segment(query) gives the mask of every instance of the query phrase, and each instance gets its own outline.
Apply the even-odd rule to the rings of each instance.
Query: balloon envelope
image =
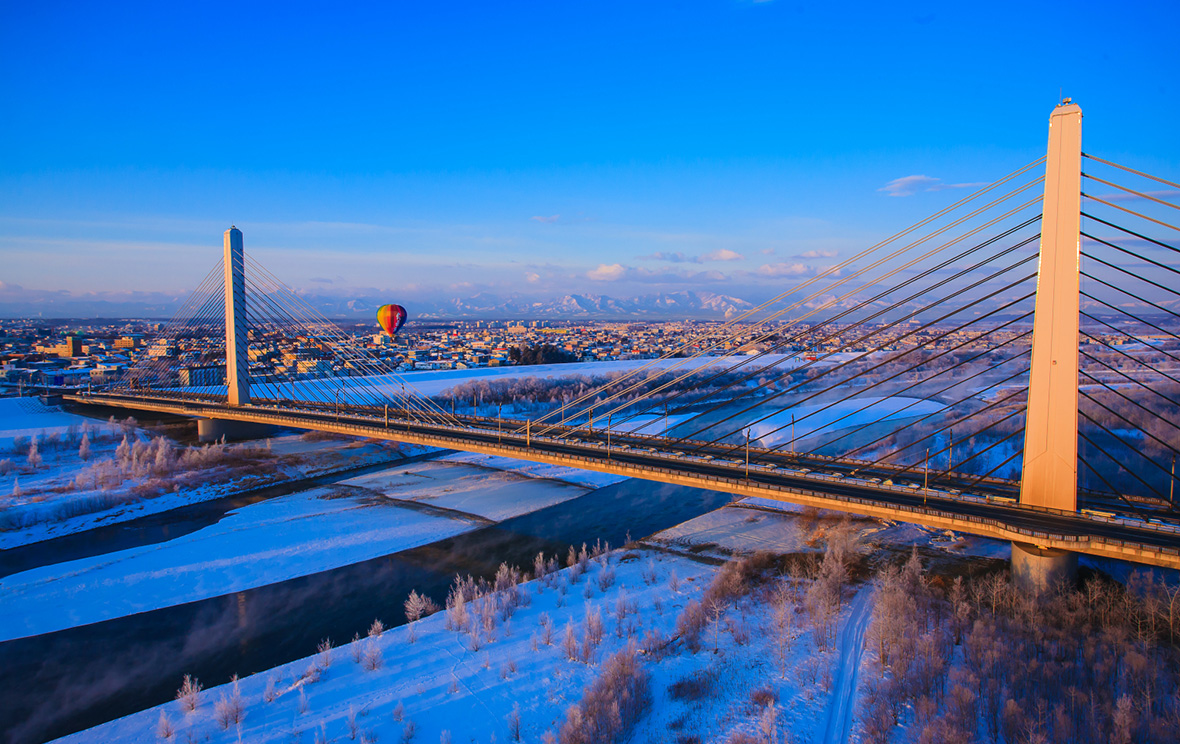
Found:
[[[384,331],[391,336],[395,334],[404,324],[407,318],[407,313],[404,307],[396,304],[388,304],[382,306],[377,312],[377,320]]]

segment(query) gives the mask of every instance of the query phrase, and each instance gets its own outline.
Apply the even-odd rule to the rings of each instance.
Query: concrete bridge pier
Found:
[[[198,441],[203,443],[219,442],[224,435],[226,441],[236,441],[261,438],[271,436],[279,431],[279,427],[267,424],[210,418],[199,418],[197,422],[198,426]]]
[[[1040,594],[1062,581],[1072,582],[1076,578],[1077,566],[1077,554],[1069,551],[1041,548],[1028,544],[1012,542],[1011,571],[1014,584],[1022,590],[1032,594]]]

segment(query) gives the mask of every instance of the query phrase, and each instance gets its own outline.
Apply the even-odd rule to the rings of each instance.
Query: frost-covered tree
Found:
[[[35,435],[31,441],[27,454],[27,460],[30,467],[35,469],[42,464],[42,457],[38,448],[38,439]]]
[[[90,457],[91,451],[89,432],[84,432],[78,450],[78,457],[83,461],[88,461]]]

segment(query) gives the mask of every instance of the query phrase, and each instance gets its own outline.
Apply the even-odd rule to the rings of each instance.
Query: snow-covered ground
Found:
[[[749,427],[751,440],[759,440],[763,446],[771,447],[790,442],[793,435],[797,441],[849,427],[863,426],[893,419],[923,416],[943,410],[946,406],[936,401],[899,396],[895,397],[861,397],[840,401],[834,404],[821,404],[800,406],[780,411]],[[792,435],[792,417],[795,422]]]
[[[0,550],[130,520],[272,484],[387,462],[426,452],[427,447],[351,439],[323,439],[288,433],[269,439],[228,446],[233,451],[257,450],[258,458],[245,457],[239,468],[203,469],[189,477],[179,471],[170,474],[175,488],[153,494],[141,494],[138,489],[149,477],[129,478],[117,486],[74,482],[78,473],[113,458],[124,428],[128,430],[130,441],[146,441],[151,434],[142,430],[89,421],[96,436],[88,462],[81,460],[76,446],[42,449],[43,464],[36,468],[27,467],[23,458],[18,462],[23,466],[7,476],[0,476],[0,488],[8,495],[19,489],[20,496],[11,496],[0,507],[0,519],[7,528],[0,531]]]
[[[59,407],[43,405],[36,397],[18,397],[14,398],[0,398],[0,452],[11,449],[14,439],[20,437],[28,438],[53,434],[62,435],[67,433],[72,426],[78,428],[87,423],[95,424],[94,420],[81,416],[64,412]]]
[[[0,579],[0,642],[244,590],[347,565],[440,540],[484,524],[463,512],[496,521],[583,495],[586,489],[565,483],[464,464],[426,462],[345,481],[348,485],[317,488],[252,504],[229,513],[217,523],[166,542],[38,568]],[[458,511],[426,513],[399,505],[381,495]]]
[[[788,370],[804,362],[795,355],[769,354],[757,360],[749,361],[739,356],[702,357],[697,359],[677,358],[646,360],[627,360],[538,365],[511,366],[448,370],[416,371],[393,374],[342,378],[336,381],[338,386],[376,390],[392,395],[406,391],[429,397],[436,396],[453,387],[477,380],[489,381],[531,377],[548,379],[573,376],[599,376],[629,372],[643,368],[654,372],[669,371],[681,374],[692,371],[703,371],[719,367],[729,367],[746,360],[743,372],[774,364],[778,370]],[[283,396],[308,400],[332,400],[332,393],[324,392],[322,383],[316,381],[283,383],[280,387]],[[194,387],[185,389],[191,392],[223,393],[225,388]]]
[[[530,581],[519,588],[529,599],[508,621],[497,620],[493,639],[473,648],[472,636],[445,628],[445,611],[418,622],[413,643],[408,625],[333,650],[327,666],[314,655],[239,681],[243,714],[239,723],[223,727],[215,714],[216,702],[234,695],[228,683],[201,692],[196,710],[188,713],[177,700],[65,738],[61,742],[138,742],[155,740],[164,717],[176,741],[240,742],[337,741],[512,741],[514,710],[519,717],[520,740],[536,742],[548,731],[556,732],[606,660],[632,640],[651,634],[668,640],[675,634],[676,618],[690,601],[699,598],[717,570],[713,565],[645,549],[610,555],[605,569],[592,560],[590,570],[573,584],[568,569],[558,573],[555,586]],[[639,664],[649,676],[653,706],[638,724],[629,741],[665,741],[675,735],[723,742],[729,732],[758,732],[764,709],[752,701],[755,691],[778,701],[772,727],[779,741],[812,741],[824,736],[839,659],[860,660],[839,648],[817,652],[802,629],[779,663],[769,647],[771,617],[760,595],[745,598],[708,626],[695,653],[673,639],[662,653],[641,653]],[[582,659],[590,616],[600,616],[604,631],[600,643]],[[570,659],[564,641],[567,626],[573,633],[576,659]],[[613,574],[613,584],[599,584],[604,571]],[[553,629],[547,643],[545,622]]]

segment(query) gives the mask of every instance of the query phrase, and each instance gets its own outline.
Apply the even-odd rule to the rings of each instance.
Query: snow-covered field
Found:
[[[30,570],[0,579],[0,642],[244,590],[351,564],[443,539],[479,526],[484,521],[469,519],[464,513],[496,521],[582,495],[586,489],[561,482],[465,464],[426,462],[351,479],[341,486],[328,486],[266,500],[235,510],[215,524],[169,541]],[[457,512],[421,512],[386,499],[383,495]]]
[[[19,397],[17,398],[0,398],[0,451],[7,450],[12,447],[14,439],[19,437],[30,438],[37,435],[66,434],[72,427],[80,427],[87,423],[95,423],[92,419],[64,412],[56,407],[43,405],[36,397]]]
[[[403,393],[403,383],[406,391],[429,397],[437,396],[453,387],[476,380],[489,381],[531,377],[548,379],[573,376],[599,376],[629,372],[643,368],[652,372],[669,371],[679,373],[708,370],[719,367],[729,367],[746,359],[738,356],[719,356],[694,359],[678,358],[647,360],[628,360],[539,365],[511,366],[448,370],[414,371],[395,374],[342,378],[337,382],[345,388],[353,387],[379,390],[390,395]],[[311,381],[281,384],[282,396],[310,400],[332,401],[331,394],[323,392],[321,383]],[[751,371],[764,366],[777,364],[777,370],[788,370],[804,362],[795,355],[769,354],[755,361],[747,361],[742,371]],[[224,388],[194,387],[185,389],[191,392],[224,393]],[[835,358],[824,363],[836,363]]]
[[[149,477],[129,477],[119,485],[76,483],[77,473],[113,459],[124,428],[130,441],[147,441],[150,434],[141,429],[113,426],[86,419],[96,435],[88,462],[81,459],[75,445],[51,449],[42,447],[42,465],[31,469],[23,458],[17,458],[20,467],[8,476],[0,476],[0,486],[6,494],[21,493],[7,498],[0,508],[0,518],[8,528],[0,531],[0,550],[160,513],[267,485],[381,463],[427,452],[425,447],[348,439],[310,440],[298,434],[285,434],[266,440],[228,446],[243,453],[254,447],[262,459],[246,457],[240,468],[203,469],[189,477],[179,470],[170,474],[176,488],[148,495],[136,491]]]
[[[845,720],[828,712],[844,710],[829,689],[841,678],[838,660],[859,664],[859,645],[816,652],[803,629],[780,661],[768,649],[771,619],[759,596],[742,599],[707,629],[696,652],[673,640],[677,617],[690,601],[698,599],[717,570],[713,565],[647,550],[617,551],[574,582],[566,568],[549,587],[537,580],[519,586],[528,601],[507,620],[497,620],[492,635],[474,648],[471,635],[447,629],[445,611],[425,618],[412,630],[406,625],[334,650],[328,662],[313,656],[241,680],[238,687],[242,708],[241,721],[223,726],[214,710],[219,700],[234,701],[233,686],[228,684],[202,691],[195,711],[187,712],[177,700],[65,738],[63,742],[138,742],[155,740],[164,720],[175,741],[252,742],[325,741],[516,741],[541,741],[544,732],[556,732],[609,657],[644,636],[665,639],[664,653],[654,641],[638,661],[650,678],[652,709],[640,721],[629,741],[665,741],[677,736],[723,741],[728,732],[758,733],[767,715],[752,697],[756,691],[777,701],[771,727],[779,741],[811,741],[826,734],[829,718],[840,728],[838,740],[846,740]],[[592,617],[602,620],[602,638],[586,652]],[[573,659],[565,638],[568,627],[573,639]],[[867,596],[851,606],[865,608]],[[854,675],[845,695],[856,689]]]

